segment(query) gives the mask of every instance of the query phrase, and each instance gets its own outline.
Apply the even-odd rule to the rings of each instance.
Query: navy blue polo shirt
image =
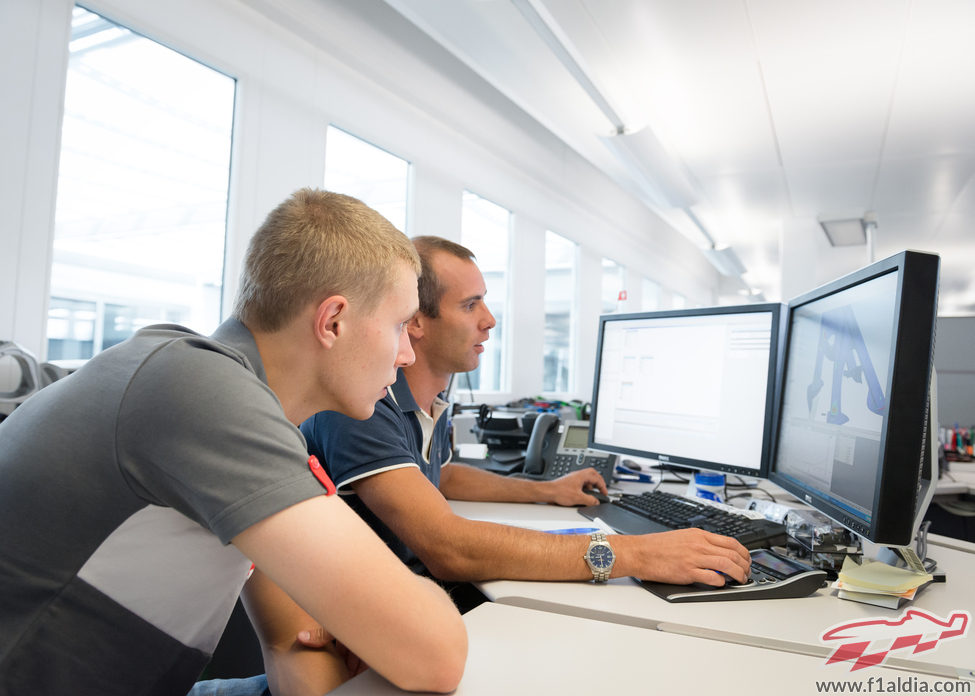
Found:
[[[349,487],[350,483],[385,471],[413,466],[418,467],[434,486],[439,487],[441,467],[449,461],[452,450],[449,423],[448,409],[444,408],[434,425],[429,440],[429,456],[420,419],[426,418],[413,397],[403,371],[398,370],[397,380],[383,399],[377,402],[374,415],[363,422],[332,411],[320,412],[303,423],[300,428],[307,441],[308,451],[319,459],[344,498],[402,560],[417,572],[425,572],[423,565],[411,550],[368,509]]]

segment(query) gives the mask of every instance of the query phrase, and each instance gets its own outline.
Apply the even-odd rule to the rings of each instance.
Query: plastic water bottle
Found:
[[[709,472],[700,472],[695,474],[688,487],[688,497],[697,497],[714,501],[724,504],[726,478],[724,474]]]

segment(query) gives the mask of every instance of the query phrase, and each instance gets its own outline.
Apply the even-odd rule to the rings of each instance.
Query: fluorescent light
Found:
[[[512,0],[513,3],[539,37],[548,47],[580,86],[589,96],[617,131],[625,130],[622,118],[595,84],[582,64],[581,58],[557,23],[541,2],[537,0]]]
[[[702,250],[705,256],[719,272],[726,276],[733,277],[739,277],[746,272],[746,269],[737,255],[731,247],[727,246],[722,247]]]
[[[708,259],[723,275],[739,278],[746,270],[734,252],[728,247],[717,249],[712,235],[691,209],[699,200],[699,188],[690,173],[680,160],[670,154],[648,126],[629,131],[622,117],[590,76],[581,57],[542,0],[511,0],[527,22],[612,125],[613,133],[601,139],[626,169],[640,196],[663,217],[682,211],[693,225],[675,225],[675,229],[700,247],[699,236],[707,246],[702,249]]]
[[[699,201],[696,189],[687,170],[671,157],[649,127],[630,133],[618,133],[601,139],[626,167],[643,192],[652,200],[654,205],[664,208],[673,208],[688,209]]]

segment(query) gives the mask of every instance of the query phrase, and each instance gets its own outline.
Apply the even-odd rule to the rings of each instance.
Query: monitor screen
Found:
[[[905,251],[791,301],[788,307],[777,433],[770,479],[855,532],[874,542],[901,546],[909,544],[924,444],[937,296],[938,256]]]
[[[765,477],[771,444],[773,387],[777,358],[780,304],[762,304],[602,316],[600,320],[590,433],[590,447],[654,459],[662,462],[757,477]]]

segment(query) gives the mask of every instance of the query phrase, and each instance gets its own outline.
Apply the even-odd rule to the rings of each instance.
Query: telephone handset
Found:
[[[556,414],[544,413],[536,417],[531,433],[525,456],[525,474],[533,478],[554,479],[576,470],[593,467],[601,474],[607,485],[611,484],[617,455],[600,453],[587,449],[589,426],[589,421],[560,420]]]

